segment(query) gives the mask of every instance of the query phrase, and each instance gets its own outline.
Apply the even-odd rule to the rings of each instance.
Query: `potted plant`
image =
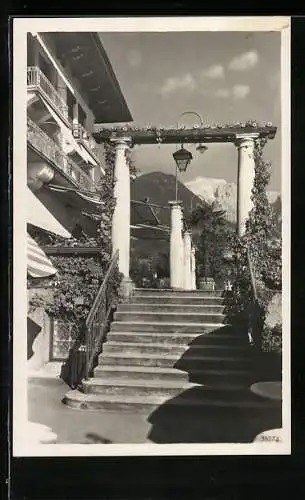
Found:
[[[213,277],[200,277],[199,280],[199,287],[200,289],[205,290],[214,291],[215,289],[215,281]]]

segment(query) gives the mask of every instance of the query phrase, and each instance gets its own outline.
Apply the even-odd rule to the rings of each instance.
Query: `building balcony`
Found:
[[[27,87],[28,91],[34,91],[40,93],[50,104],[64,119],[69,121],[68,111],[68,107],[64,100],[44,74],[39,67],[27,67]]]
[[[30,146],[55,167],[55,169],[65,176],[73,185],[82,190],[92,192],[96,192],[96,187],[90,176],[85,172],[69,157],[61,149],[38,125],[29,118],[27,120],[27,140]]]

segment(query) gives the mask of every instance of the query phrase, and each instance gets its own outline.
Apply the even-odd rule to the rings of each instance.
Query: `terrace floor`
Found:
[[[116,412],[72,409],[62,403],[62,399],[69,388],[62,380],[49,377],[45,379],[31,378],[28,382],[28,417],[29,421],[45,425],[57,434],[57,444],[128,444],[162,442],[179,442],[179,432],[181,432],[181,443],[211,442],[209,436],[216,436],[227,432],[228,438],[224,441],[229,442],[229,436],[241,436],[240,442],[246,442],[251,443],[258,434],[263,431],[280,427],[279,415],[272,414],[269,419],[247,414],[247,418],[243,420],[243,428],[241,433],[239,420],[235,423],[230,417],[226,424],[227,429],[221,429],[216,415],[214,419],[209,414],[204,418],[188,419],[188,423],[180,414],[173,421],[163,422],[162,437],[160,431],[156,434],[147,414]],[[166,428],[170,432],[166,437]],[[176,432],[173,440],[173,428]],[[159,436],[156,441],[153,436]],[[216,442],[212,437],[212,442]]]

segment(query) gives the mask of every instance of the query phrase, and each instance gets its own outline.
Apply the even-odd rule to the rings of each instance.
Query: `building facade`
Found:
[[[103,146],[97,145],[92,135],[96,123],[130,122],[132,118],[109,60],[97,33],[77,33],[56,32],[52,33],[28,33],[27,42],[27,210],[28,300],[38,291],[41,296],[51,293],[48,283],[57,272],[42,247],[56,238],[63,241],[79,233],[89,238],[95,235],[96,227],[89,215],[101,204],[97,191],[97,185],[104,174],[103,159]],[[28,312],[28,365],[30,370],[39,369],[48,361],[60,358],[63,351],[60,347],[60,333],[56,324],[46,314],[42,307]]]

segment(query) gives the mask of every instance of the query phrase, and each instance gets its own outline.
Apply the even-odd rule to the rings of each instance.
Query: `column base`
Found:
[[[130,278],[124,277],[121,283],[120,288],[120,294],[122,298],[127,299],[132,296],[135,288],[135,284],[134,283]]]

